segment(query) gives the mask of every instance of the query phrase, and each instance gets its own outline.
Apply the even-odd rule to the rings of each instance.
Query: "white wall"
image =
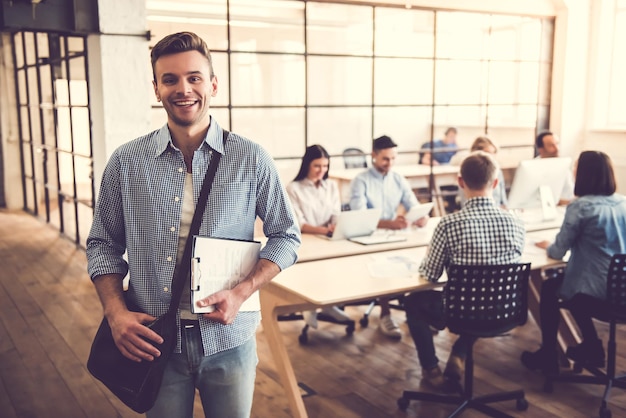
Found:
[[[2,156],[4,163],[4,180],[5,202],[8,209],[18,209],[23,207],[23,201],[19,146],[19,133],[17,121],[17,112],[16,95],[13,74],[13,60],[11,54],[11,36],[7,34],[0,34],[0,138],[2,142]]]

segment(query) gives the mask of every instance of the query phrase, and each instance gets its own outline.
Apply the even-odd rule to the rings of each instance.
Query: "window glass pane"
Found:
[[[501,60],[531,60],[535,61],[539,60],[541,40],[541,21],[538,19],[533,19],[525,17],[513,16],[491,15],[491,33],[489,37],[489,55],[492,59]]]
[[[70,118],[70,109],[66,107],[61,107],[57,109],[57,145],[59,149],[64,150],[69,152],[72,151],[72,124]]]
[[[372,104],[372,58],[344,57],[330,57],[308,56],[308,76],[307,91],[309,104],[321,105]]]
[[[388,58],[377,58],[375,61],[375,76],[374,80],[375,90],[375,104],[387,104],[391,105],[410,104],[430,104],[432,100],[433,78],[433,64],[431,60]]]
[[[32,65],[36,63],[34,34],[31,32],[24,32],[24,48],[26,56],[26,60],[25,65]],[[23,53],[20,50],[19,53]]]
[[[56,147],[55,128],[54,113],[52,108],[47,107],[42,109],[42,122],[44,130],[44,140],[47,146],[52,147]]]
[[[443,60],[436,62],[435,99],[435,104],[478,104],[485,102],[486,90],[486,62],[472,61],[447,61]]]
[[[30,136],[30,116],[28,107],[24,106],[20,108],[20,118],[22,131],[21,132],[21,136],[23,141],[30,141],[31,137]]]
[[[537,63],[501,62],[491,62],[489,76],[489,102],[498,104],[533,103],[537,103],[539,70]]]
[[[211,106],[227,106],[229,99],[229,83],[228,60],[228,54],[224,53],[211,53],[214,72],[218,81],[218,86],[217,95],[211,98]]]
[[[213,119],[217,121],[217,122],[222,128],[227,130],[231,130],[230,126],[229,115],[229,108],[211,108],[210,113]]]
[[[304,75],[304,56],[243,53],[234,53],[231,55],[232,99],[232,105],[304,105],[304,91],[305,86]]]
[[[70,72],[69,78],[72,80],[86,80],[85,67],[85,57],[74,57],[69,60]]]
[[[76,235],[76,224],[75,203],[73,200],[71,201],[64,200],[62,203],[63,211],[63,233],[71,239],[74,240]]]
[[[88,87],[86,82],[82,80],[70,80],[69,84],[71,101],[72,106],[88,106]]]
[[[80,37],[69,36],[68,38],[67,36],[68,48],[68,55],[73,55],[70,53],[75,52],[79,52],[79,53],[84,51],[84,38]]]
[[[151,47],[168,34],[184,31],[192,31],[204,39],[210,49],[215,50],[228,50],[227,23],[227,0],[203,0],[200,8],[197,2],[189,1],[170,1],[146,0],[146,11],[148,27],[152,35],[150,42]]]
[[[51,107],[53,102],[52,92],[51,69],[49,65],[41,65],[39,71],[41,94],[41,103],[47,107]]]
[[[19,70],[17,74],[17,78],[18,82],[17,86],[18,90],[19,98],[19,104],[22,105],[26,105],[28,102],[28,98],[26,88],[26,72],[23,70]]]
[[[62,153],[58,153],[59,166],[60,189],[66,196],[74,196],[73,187],[74,172],[73,165],[73,161],[72,154],[64,152],[60,152]]]
[[[488,47],[489,37],[489,15],[473,13],[451,12],[437,12],[436,57],[470,58],[481,58],[487,56],[486,52]]]
[[[78,214],[80,242],[78,243],[86,249],[86,240],[88,236],[93,219],[93,211],[91,207],[86,205],[81,202],[78,205]],[[88,204],[91,205],[91,200]]]
[[[32,177],[33,173],[32,162],[31,157],[32,159],[31,145],[28,143],[24,143],[23,142],[22,147],[24,162],[24,176],[27,177]]]
[[[237,51],[267,51],[301,53],[305,51],[304,42],[304,3],[299,1],[269,0],[230,0],[230,25],[231,49]]]
[[[90,158],[78,156],[75,156],[75,167],[76,189],[76,198],[85,201],[90,201],[92,193],[91,188],[91,179],[93,176],[92,162]]]
[[[372,7],[364,6],[308,2],[306,7],[307,31],[307,53],[326,53],[356,55],[371,55],[373,40]]]
[[[48,58],[49,56],[48,35],[44,33],[38,33],[36,34],[37,44],[37,49],[38,47],[37,53],[39,58]]]
[[[233,131],[261,145],[274,157],[298,156],[304,153],[304,108],[271,108],[260,111],[256,109],[232,109],[232,115]]]
[[[473,126],[477,126],[484,125],[486,120],[485,118],[486,112],[485,106],[476,105],[478,106],[434,106],[434,114],[435,132],[445,131],[446,127],[453,126],[460,126],[464,125]]]
[[[308,134],[307,140],[309,144],[319,144],[325,147],[330,154],[341,154],[345,148],[354,147],[359,148],[367,153],[371,152],[372,134],[371,135],[372,112],[371,108],[308,108],[308,118],[307,122]]]
[[[398,150],[401,152],[418,150],[422,144],[430,139],[432,115],[432,109],[429,105],[422,107],[376,107],[374,110],[374,138],[384,135],[390,136],[398,145]]]
[[[376,7],[375,12],[376,19],[375,24],[375,54],[386,56],[425,57],[432,57],[434,53],[434,12],[429,11]]]
[[[24,53],[23,47],[22,34],[23,33],[19,32],[13,35],[14,48],[16,60],[15,64],[16,68],[21,68],[24,64],[24,57],[23,53]]]
[[[74,144],[74,152],[88,157],[91,153],[89,113],[87,108],[77,107],[79,108],[72,108],[71,112],[72,122],[72,132]]]
[[[488,109],[488,120],[490,126],[511,126],[533,126],[536,124],[537,116],[537,107],[534,105],[490,105]]]

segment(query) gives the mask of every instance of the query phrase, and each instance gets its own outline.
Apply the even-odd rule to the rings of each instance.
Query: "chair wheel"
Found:
[[[612,416],[611,410],[604,406],[600,408],[599,413],[600,418],[611,418]]]
[[[299,343],[303,345],[307,344],[308,340],[308,334],[304,332],[300,334],[298,338]]]
[[[368,317],[365,316],[359,320],[360,325],[364,328],[368,327],[369,320]]]
[[[525,398],[521,398],[516,401],[516,409],[520,411],[525,411],[527,410],[529,406],[528,402]]]
[[[397,400],[397,404],[399,409],[404,412],[406,411],[409,405],[409,400],[403,397],[402,397]]]
[[[348,336],[352,336],[355,330],[355,326],[354,322],[351,322],[346,328],[346,333]]]
[[[544,383],[543,390],[544,392],[549,393],[553,393],[554,390],[553,383],[551,380],[546,380]]]

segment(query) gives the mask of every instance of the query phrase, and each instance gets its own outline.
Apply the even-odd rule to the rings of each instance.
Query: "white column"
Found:
[[[153,93],[151,85],[151,72],[148,41],[145,36],[147,29],[145,13],[145,0],[100,0],[98,5],[99,21],[101,34],[88,36],[89,83],[92,119],[94,166],[94,177],[97,193],[105,164],[113,151],[120,145],[148,132],[150,127],[150,104]]]

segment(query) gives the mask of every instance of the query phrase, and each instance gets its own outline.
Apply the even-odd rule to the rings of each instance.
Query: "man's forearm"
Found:
[[[245,301],[251,295],[273,279],[281,270],[277,264],[267,259],[261,258],[257,262],[252,271],[245,280],[240,283],[235,289],[242,295]]]
[[[93,281],[94,285],[95,286],[103,308],[104,315],[108,318],[123,309],[127,309],[123,295],[123,286],[122,282],[123,278],[120,274],[107,274],[96,277]]]

